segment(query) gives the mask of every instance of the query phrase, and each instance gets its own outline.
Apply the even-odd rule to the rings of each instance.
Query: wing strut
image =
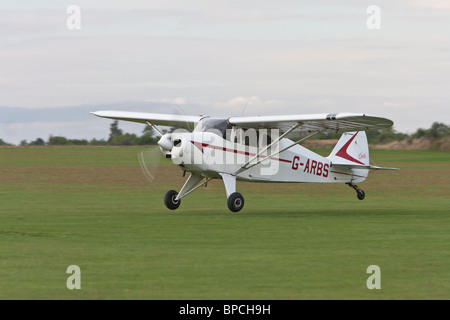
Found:
[[[319,132],[315,132],[311,134],[299,140],[298,140],[287,147],[283,148],[281,151],[277,151],[266,157],[257,161],[257,162],[245,168],[243,168],[241,167],[235,174],[239,173],[245,170],[247,170],[257,165],[267,159],[269,159],[275,156],[280,154],[285,151],[289,149],[303,141],[313,136]]]
[[[196,184],[199,183],[202,179],[203,181],[203,176],[196,174],[191,174],[178,194],[175,199],[175,200],[179,200],[188,195],[189,194],[202,186],[208,184],[206,183],[212,180],[212,178],[208,178],[202,183],[198,185]]]
[[[256,159],[263,153],[266,151],[275,144],[277,143],[287,135],[301,125],[301,123],[297,123],[284,133],[276,139],[270,144],[262,150],[260,151],[253,157],[238,169],[233,175],[235,175],[252,167],[258,164],[264,160],[260,160],[248,167],[249,164]],[[277,152],[273,154],[276,154],[280,152]]]
[[[296,145],[305,140],[310,138],[320,132],[318,131],[315,132],[293,143],[287,147],[270,155],[269,158],[281,153],[291,148],[295,145]]]
[[[148,121],[145,122],[151,127],[162,137],[163,135],[163,133],[154,125]]]

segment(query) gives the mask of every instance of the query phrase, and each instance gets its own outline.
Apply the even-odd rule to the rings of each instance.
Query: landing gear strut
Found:
[[[206,185],[212,178],[206,178],[206,181],[199,184],[198,183],[205,178],[201,175],[192,173],[189,177],[182,188],[179,193],[174,190],[171,190],[167,192],[164,198],[164,202],[167,208],[173,210],[177,209],[181,203],[181,199],[202,186]]]
[[[212,178],[207,177],[205,182],[199,183],[205,178],[200,174],[196,173],[192,173],[189,177],[180,191],[171,190],[167,192],[164,198],[164,202],[167,208],[171,210],[175,210],[179,207],[181,203],[181,199],[200,187],[207,184],[208,181],[212,180]],[[236,177],[229,174],[220,173],[224,182],[227,195],[227,204],[230,211],[234,212],[238,212],[243,209],[244,205],[244,197],[240,193],[236,192]]]
[[[357,194],[357,198],[360,200],[364,200],[365,198],[365,192],[356,185],[352,183],[346,183],[347,185],[351,187],[355,190],[356,190]]]

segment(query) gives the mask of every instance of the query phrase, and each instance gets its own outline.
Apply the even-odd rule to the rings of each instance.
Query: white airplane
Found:
[[[236,189],[236,180],[264,182],[329,183],[344,183],[356,190],[357,198],[361,200],[365,199],[365,192],[356,185],[366,179],[370,170],[399,170],[395,168],[384,168],[370,165],[368,142],[365,130],[389,128],[394,124],[391,120],[364,114],[348,113],[235,117],[225,118],[214,118],[207,116],[194,116],[114,111],[99,111],[91,113],[99,117],[141,123],[151,126],[161,137],[158,143],[162,152],[186,173],[191,172],[181,191],[169,190],[163,199],[167,208],[174,210],[180,206],[181,199],[213,179],[222,179],[225,186],[228,208],[235,213],[244,207],[244,197]],[[301,142],[319,133],[343,132],[342,136],[329,156],[323,157],[300,145]],[[163,134],[156,126],[168,126],[178,128],[170,133]],[[186,130],[193,127],[192,131]]]

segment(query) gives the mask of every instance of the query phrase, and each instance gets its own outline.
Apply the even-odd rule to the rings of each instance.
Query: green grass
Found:
[[[366,192],[366,200],[358,202],[354,191],[345,185],[238,183],[238,191],[244,194],[246,203],[242,213],[234,214],[227,210],[224,187],[220,181],[212,181],[206,189],[200,189],[185,198],[178,211],[168,211],[161,200],[167,190],[180,188],[184,181],[180,170],[163,159],[156,180],[150,183],[141,170],[137,156],[144,148],[87,147],[65,148],[0,148],[0,155],[0,242],[0,299],[450,299],[450,171],[450,152],[391,151],[375,150],[370,153],[377,165],[399,167],[400,172],[373,172],[361,186]],[[66,268],[74,264],[81,268],[81,290],[68,290]],[[381,290],[368,290],[366,268],[374,264],[381,268]]]

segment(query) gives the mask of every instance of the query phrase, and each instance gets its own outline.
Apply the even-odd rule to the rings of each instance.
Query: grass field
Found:
[[[450,152],[372,150],[372,158],[378,165],[402,168],[397,172],[372,172],[367,181],[360,185],[366,192],[366,201],[357,201],[355,192],[346,185],[283,184],[260,184],[238,183],[238,191],[244,195],[246,202],[243,212],[233,214],[227,208],[223,182],[215,181],[186,197],[178,211],[167,211],[162,200],[165,192],[170,189],[180,189],[185,179],[179,169],[163,159],[155,180],[150,184],[141,170],[137,156],[145,148],[129,147],[91,147],[57,148],[44,147],[40,148],[0,148],[0,299],[450,299]],[[81,290],[69,290],[66,286],[68,265],[78,265],[81,270]],[[381,270],[381,290],[368,290],[366,268],[377,264]]]

